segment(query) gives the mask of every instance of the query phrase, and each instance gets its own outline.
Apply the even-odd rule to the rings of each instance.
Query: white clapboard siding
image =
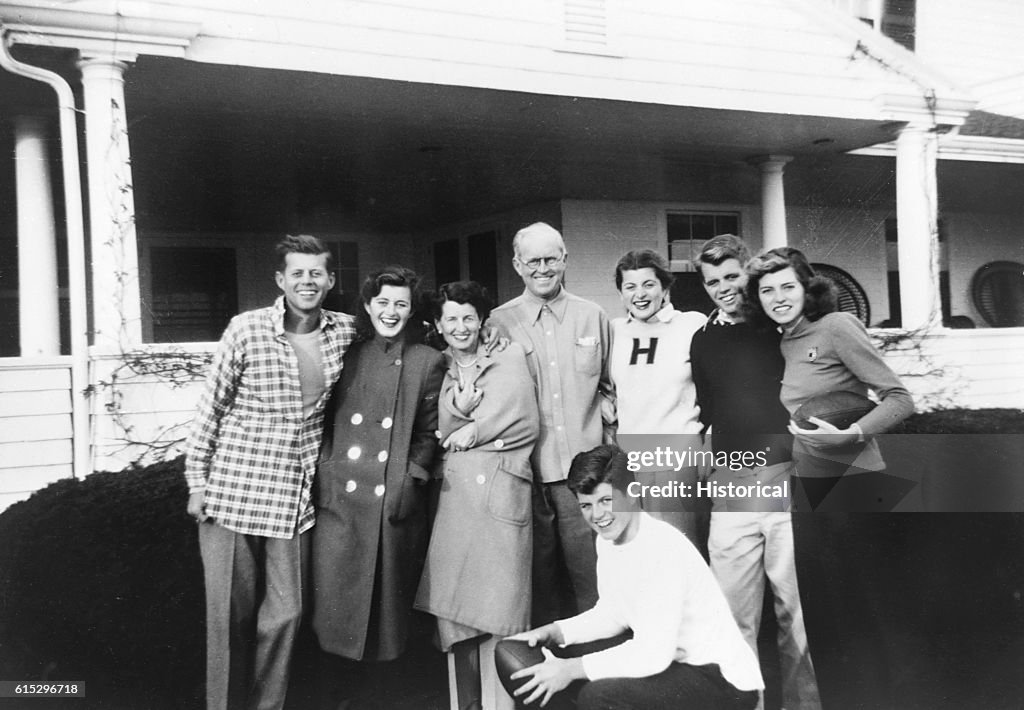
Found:
[[[0,473],[0,513],[14,503],[27,498],[35,492],[58,480],[70,477],[67,465],[49,465],[29,467],[14,471]]]
[[[39,369],[5,369],[0,363],[0,392],[30,392],[62,390],[68,390],[70,386],[70,369],[66,367]]]
[[[894,352],[887,358],[897,372],[916,372],[933,367],[940,368],[940,374],[926,378],[905,378],[905,382],[919,401],[935,401],[944,405],[971,408],[1024,408],[1024,368],[1021,364],[1021,355],[1024,351],[1024,328],[1007,329],[945,330],[928,337],[920,342],[920,353],[926,360],[905,351]]]
[[[0,510],[57,480],[71,476],[73,472],[70,367],[68,358],[56,358],[51,361],[36,361],[26,358],[0,359]]]
[[[6,417],[0,418],[0,443],[31,442],[44,442],[56,439],[70,439],[73,433],[70,414],[65,412],[60,414],[49,414],[15,417]],[[0,460],[0,466],[4,461]]]
[[[107,356],[93,360],[93,378],[98,382],[109,383],[116,378],[116,384],[112,389],[108,384],[98,386],[91,400],[90,426],[94,470],[120,470],[134,464],[148,464],[180,454],[203,387],[204,374],[198,372],[195,379],[176,386],[160,376],[149,374],[134,374],[123,366],[117,356]],[[150,345],[146,347],[156,353],[163,351],[177,353],[186,350],[199,357],[211,348],[213,344],[188,344],[184,345]]]
[[[17,480],[22,474],[22,470],[33,467],[50,467],[66,465],[70,466],[72,462],[72,449],[70,439],[48,441],[44,444],[37,441],[0,443],[0,461],[6,470],[2,475],[6,478],[13,476]]]
[[[0,412],[4,417],[49,414],[57,412],[70,412],[70,390],[44,390],[42,391],[20,392],[0,392]]]

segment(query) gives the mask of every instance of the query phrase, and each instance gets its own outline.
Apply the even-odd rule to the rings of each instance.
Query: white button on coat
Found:
[[[354,492],[357,487],[357,483],[353,480],[349,480],[346,485],[345,491],[350,493]]]
[[[388,457],[388,452],[384,450],[383,450],[381,451],[380,451],[377,457],[378,461],[382,463],[387,461]]]
[[[393,424],[393,421],[391,417],[385,417],[381,423],[382,428],[386,430],[391,428]]]
[[[486,478],[483,474],[479,474],[476,478],[477,483],[481,485],[485,483],[486,479]]]
[[[353,446],[348,449],[347,453],[347,457],[351,460],[357,460],[361,455],[361,448],[358,446]]]
[[[503,440],[499,438],[494,441],[494,446],[499,449],[503,448],[504,444]]]
[[[354,413],[350,420],[353,425],[357,425],[361,424],[363,420],[363,416],[359,413]]]
[[[374,494],[378,497],[382,497],[385,492],[385,484],[378,484],[374,489]]]

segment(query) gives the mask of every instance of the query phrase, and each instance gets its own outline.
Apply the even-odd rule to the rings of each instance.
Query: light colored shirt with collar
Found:
[[[287,539],[312,527],[315,519],[311,493],[316,461],[321,443],[326,400],[342,369],[342,357],[355,335],[353,316],[322,310],[319,325],[319,345],[323,375],[319,396],[304,411],[299,359],[284,330],[285,303],[281,297],[270,307],[245,312],[232,319],[218,344],[187,444],[185,475],[190,493],[205,491],[205,512],[218,524],[237,533]]]
[[[694,545],[670,524],[655,519],[644,513],[635,513],[641,517],[636,536],[627,543],[618,544],[600,537],[596,538],[599,600],[593,608],[574,617],[556,622],[567,645],[609,638],[628,630],[633,632],[632,639],[606,650],[582,656],[583,668],[589,680],[616,677],[648,677],[663,672],[672,661],[697,666],[717,664],[724,678],[739,690],[760,690],[764,687],[757,659],[736,625],[726,599],[707,565]]]
[[[607,372],[607,363],[611,339],[609,321],[603,309],[594,303],[571,294],[562,288],[554,298],[546,301],[526,292],[497,308],[491,314],[489,322],[501,329],[526,350],[528,363],[537,388],[541,420],[540,436],[533,452],[532,461],[535,477],[546,483],[565,480],[574,455],[604,443],[604,424],[614,422],[613,395]]]
[[[617,391],[618,434],[698,434],[701,429],[690,360],[690,345],[693,334],[705,325],[707,317],[697,311],[680,312],[667,304],[647,322],[628,317],[615,319],[612,324],[612,347],[609,367],[612,383]]]

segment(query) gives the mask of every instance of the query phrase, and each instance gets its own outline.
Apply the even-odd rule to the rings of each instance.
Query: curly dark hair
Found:
[[[434,321],[441,319],[444,303],[450,301],[461,304],[468,304],[474,306],[481,324],[485,323],[493,308],[494,304],[486,288],[479,283],[474,281],[464,280],[445,284],[440,287],[436,295],[431,301],[431,314]]]
[[[628,252],[619,259],[615,268],[615,278],[616,288],[621,291],[623,279],[623,272],[627,270],[637,270],[651,267],[665,291],[669,290],[674,280],[668,261],[658,252],[648,249],[636,249]]]
[[[746,288],[746,297],[742,306],[745,320],[759,327],[768,328],[774,327],[774,323],[762,308],[758,292],[761,279],[765,275],[792,268],[805,292],[803,315],[810,321],[817,320],[826,314],[837,310],[837,295],[835,287],[831,280],[816,274],[805,256],[800,250],[790,247],[779,247],[759,253],[748,262],[745,268],[749,278]]]
[[[355,309],[357,341],[369,341],[375,337],[376,331],[365,308],[373,298],[379,295],[384,286],[407,287],[410,291],[412,313],[403,331],[403,336],[410,342],[421,342],[425,330],[424,321],[425,306],[423,294],[420,288],[420,278],[413,270],[397,265],[390,265],[373,272],[365,278],[360,288],[359,297],[360,304]]]

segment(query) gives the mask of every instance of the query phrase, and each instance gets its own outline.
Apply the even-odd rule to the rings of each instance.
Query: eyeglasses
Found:
[[[531,270],[538,270],[543,266],[549,268],[556,266],[564,261],[565,255],[563,254],[556,257],[535,258],[527,261],[520,261]]]

